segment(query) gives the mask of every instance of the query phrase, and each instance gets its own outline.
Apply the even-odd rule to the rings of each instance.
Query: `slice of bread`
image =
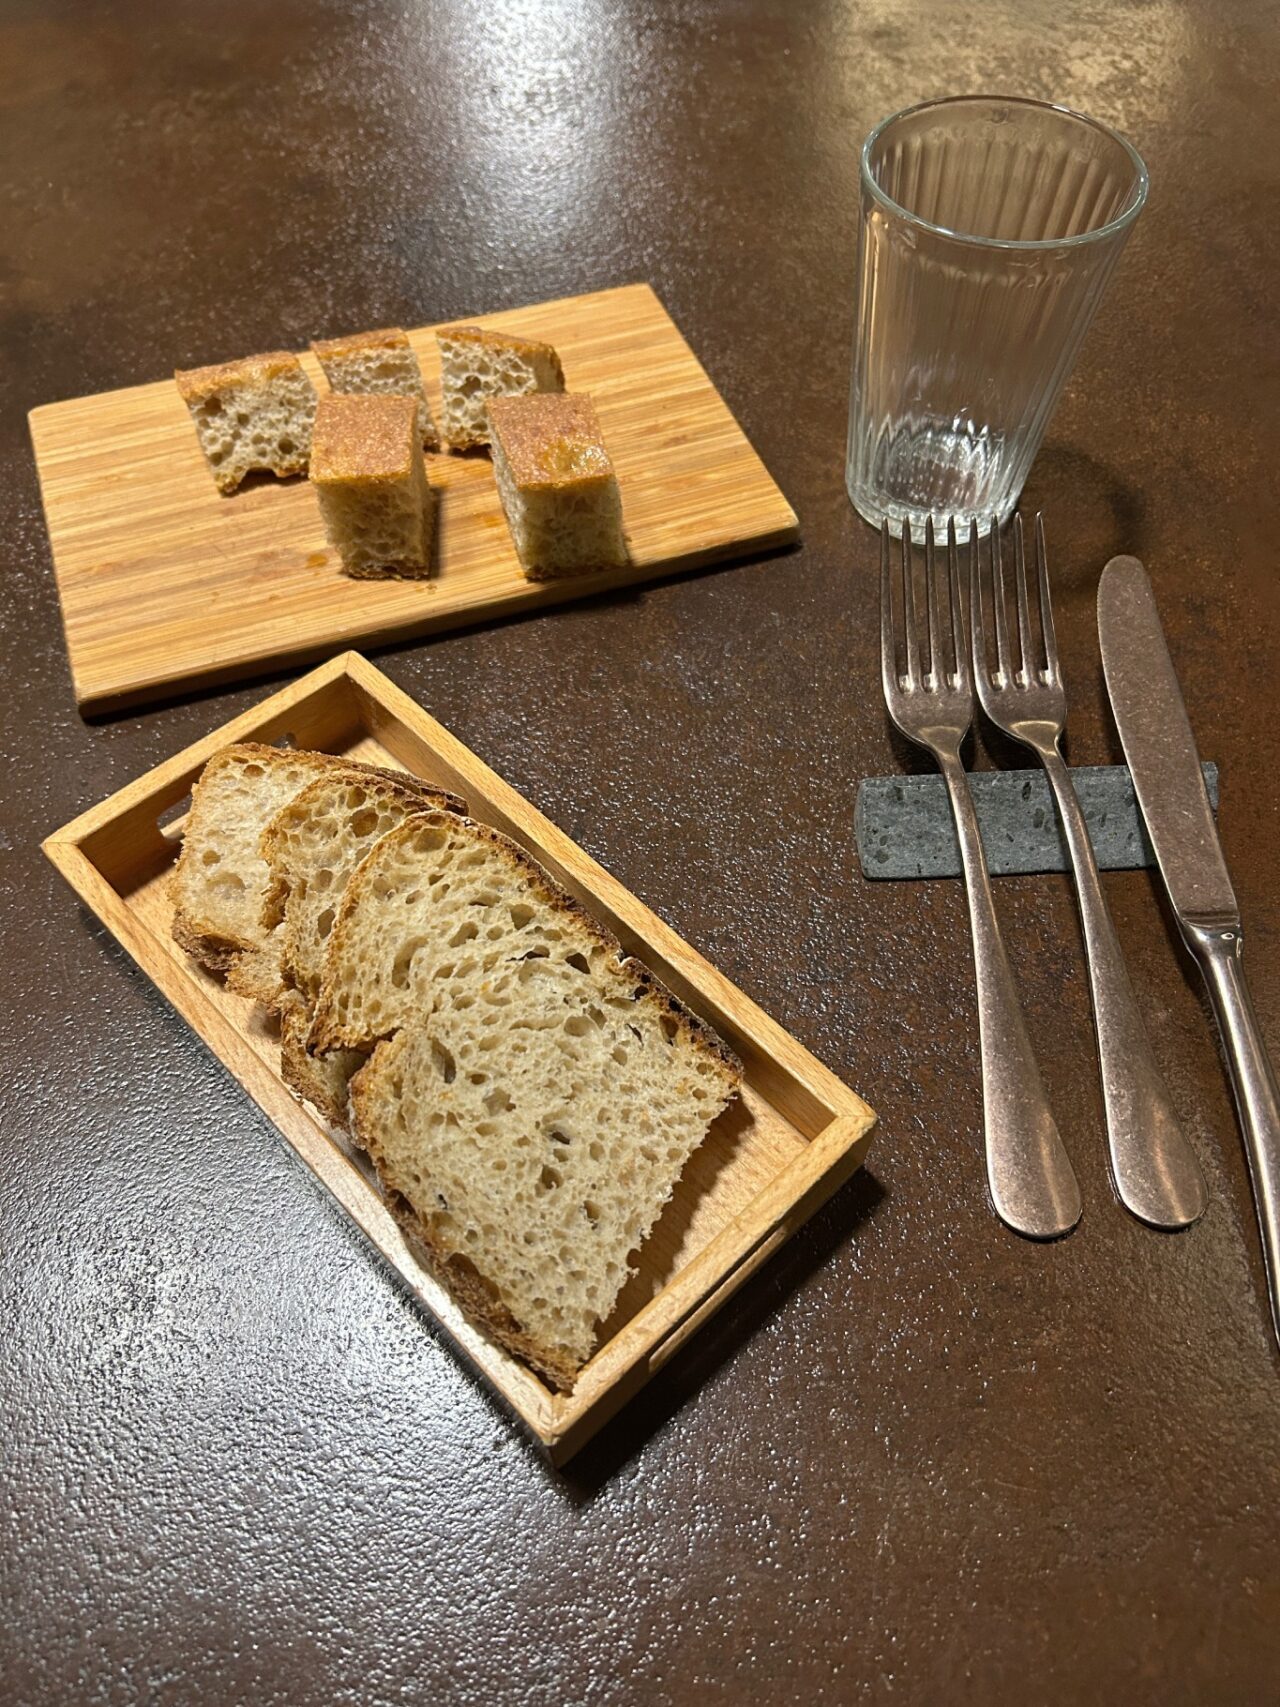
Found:
[[[489,408],[494,474],[507,522],[526,578],[539,581],[627,564],[619,485],[591,398],[579,394],[537,395],[492,399]]]
[[[429,577],[436,506],[428,486],[414,400],[404,396],[331,394],[320,400],[316,416],[310,471],[328,538],[338,552],[345,573],[355,578]]]
[[[193,420],[200,445],[220,492],[232,493],[251,470],[266,470],[282,478],[307,471],[318,395],[296,354],[285,350],[197,369],[175,371],[175,380]]]
[[[343,1130],[349,1127],[348,1095],[350,1080],[368,1058],[364,1052],[340,1051],[325,1057],[313,1057],[307,1053],[305,1045],[311,1022],[310,1010],[297,992],[286,992],[280,1017],[281,1067],[283,1080],[298,1097],[310,1103],[328,1120]]]
[[[271,819],[305,786],[344,762],[325,754],[243,743],[224,748],[209,760],[194,787],[180,855],[169,884],[175,911],[172,928],[175,939],[207,968],[225,972],[239,956],[264,944],[261,915],[270,872],[258,849],[262,832]]]
[[[494,396],[563,391],[564,379],[559,356],[551,345],[469,325],[438,330],[443,396],[442,429],[447,444],[456,450],[489,444],[488,403]]]
[[[436,450],[439,446],[439,437],[426,395],[420,366],[403,329],[390,328],[327,340],[313,341],[311,347],[332,390],[341,393],[409,395],[415,399],[418,411],[418,426],[423,449]]]
[[[350,881],[330,943],[310,1045],[315,1050],[377,1048],[351,1083],[352,1126],[394,1202],[403,1199],[424,1252],[462,1303],[492,1334],[562,1389],[570,1388],[627,1276],[629,1255],[649,1233],[688,1158],[736,1091],[742,1070],[724,1045],[511,840],[483,825],[438,813],[409,821],[377,843]]]
[[[264,928],[279,935],[284,982],[311,1005],[318,994],[329,936],[350,877],[377,841],[411,817],[438,807],[464,814],[465,803],[443,790],[430,790],[408,778],[402,781],[376,774],[363,776],[332,773],[311,783],[274,817],[263,834],[259,847],[272,875],[260,920]]]
[[[277,1011],[283,989],[280,932],[263,927],[262,916],[272,875],[260,847],[263,831],[293,797],[318,779],[382,778],[418,792],[424,807],[462,806],[456,798],[411,778],[324,753],[244,743],[225,748],[210,758],[194,787],[181,852],[170,881],[174,938],[203,965],[225,974],[232,989]]]

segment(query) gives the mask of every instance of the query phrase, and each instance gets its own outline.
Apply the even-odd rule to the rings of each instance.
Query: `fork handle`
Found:
[[[1205,978],[1229,1064],[1253,1187],[1264,1253],[1270,1303],[1275,1333],[1280,1339],[1280,1093],[1263,1041],[1243,971],[1241,934],[1237,925],[1219,926],[1182,921],[1182,933]]]
[[[1048,1103],[1002,940],[972,796],[957,750],[934,750],[949,792],[967,887],[978,999],[983,1083],[985,1144],[988,1182],[996,1212],[1013,1230],[1032,1238],[1048,1239],[1067,1233],[1080,1218],[1081,1201],[1077,1182]]]
[[[1200,1164],[1183,1132],[1149,1040],[1102,888],[1086,825],[1069,772],[1056,744],[1036,747],[1055,798],[1071,858],[1089,972],[1113,1179],[1121,1200],[1134,1215],[1153,1226],[1170,1230],[1197,1221],[1207,1205],[1207,1192]]]

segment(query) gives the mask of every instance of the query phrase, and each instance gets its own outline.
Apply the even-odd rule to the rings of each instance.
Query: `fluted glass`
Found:
[[[928,515],[943,529],[948,516],[1007,519],[1017,501],[1063,384],[1148,190],[1144,162],[1124,139],[1086,117],[1043,103],[988,97],[965,97],[920,105],[886,120],[871,133],[862,149],[857,311],[846,476],[850,499],[863,518],[921,535]]]

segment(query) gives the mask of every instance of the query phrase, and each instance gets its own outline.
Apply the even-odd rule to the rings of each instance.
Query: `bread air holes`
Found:
[[[598,1227],[601,1217],[601,1212],[597,1204],[592,1200],[588,1199],[583,1205],[583,1213],[588,1222],[593,1229]]]
[[[448,947],[459,948],[479,935],[479,927],[472,921],[467,921],[460,925],[448,940]]]
[[[217,864],[221,861],[222,855],[217,849],[211,848],[206,848],[201,855],[201,864],[207,867]]]
[[[452,1083],[456,1076],[456,1061],[451,1051],[437,1040],[433,1038],[430,1043],[430,1049],[433,1068],[446,1085]]]
[[[559,1188],[563,1182],[563,1178],[558,1170],[545,1164],[540,1173],[537,1188],[538,1193],[543,1195]]]
[[[509,911],[512,926],[518,931],[524,929],[534,917],[534,907],[523,903],[510,904]]]
[[[572,1015],[563,1022],[563,1029],[568,1036],[582,1037],[591,1031],[591,1022],[586,1016],[578,1015]]]
[[[515,1105],[512,1099],[505,1089],[497,1088],[484,1097],[483,1102],[488,1113],[494,1116],[512,1111]]]
[[[591,969],[586,956],[580,952],[574,952],[565,957],[565,964],[585,974],[589,974]]]
[[[329,907],[321,912],[316,922],[317,932],[321,938],[327,938],[331,931],[335,920],[335,908]]]
[[[414,957],[425,944],[425,938],[410,938],[399,950],[393,963],[391,975],[392,985],[398,989],[405,989],[409,982],[412,962]]]
[[[357,837],[362,838],[369,836],[378,826],[379,818],[378,812],[373,807],[366,807],[355,811],[350,823],[350,829],[352,834]]]

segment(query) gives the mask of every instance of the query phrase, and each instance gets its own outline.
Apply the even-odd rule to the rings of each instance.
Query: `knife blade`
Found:
[[[1108,693],[1135,790],[1182,935],[1205,980],[1226,1051],[1257,1206],[1273,1325],[1280,1340],[1280,1095],[1244,978],[1240,914],[1209,804],[1193,734],[1145,569],[1136,558],[1114,557],[1104,569],[1098,592],[1099,639]]]
[[[1195,741],[1146,573],[1136,557],[1115,557],[1106,565],[1098,593],[1098,626],[1104,670],[1112,707],[1140,806],[1175,913],[1183,920],[1239,921],[1239,909],[1220,846]]]

